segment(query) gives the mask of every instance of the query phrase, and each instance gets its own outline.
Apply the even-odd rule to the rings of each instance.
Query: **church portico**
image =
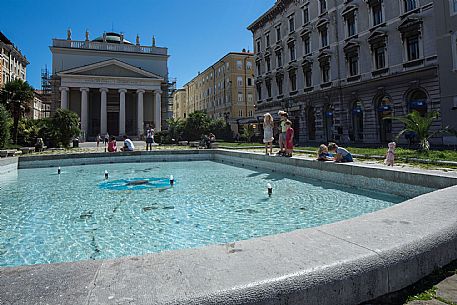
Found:
[[[160,77],[114,59],[74,69],[60,72],[61,108],[68,109],[77,112],[81,119],[81,130],[84,138],[93,138],[98,134],[103,135],[107,133],[118,136],[126,134],[137,137],[142,137],[147,127],[154,127],[157,131],[161,131],[161,112],[162,92],[161,87],[164,80]],[[115,75],[107,75],[110,71],[116,71]],[[105,75],[99,75],[101,71]]]

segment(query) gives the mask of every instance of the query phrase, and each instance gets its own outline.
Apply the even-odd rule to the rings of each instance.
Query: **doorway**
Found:
[[[119,135],[119,113],[117,112],[108,112],[107,115],[107,130],[110,135]]]

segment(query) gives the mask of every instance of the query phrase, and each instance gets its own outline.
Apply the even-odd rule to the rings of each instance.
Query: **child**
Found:
[[[333,155],[328,152],[328,148],[325,144],[321,144],[318,150],[318,155],[317,160],[320,161],[334,161]]]
[[[287,120],[285,124],[286,128],[286,133],[285,152],[285,156],[288,157],[292,157],[293,147],[294,130],[293,130],[291,121]]]
[[[280,150],[278,154],[281,155],[285,154],[286,133],[287,127],[286,129],[286,125],[287,117],[288,117],[287,112],[283,111],[279,111],[278,113],[280,116],[280,128],[279,126],[280,131],[279,138],[279,142]]]
[[[338,162],[353,162],[353,159],[351,153],[345,149],[341,147],[339,147],[334,143],[329,143],[328,148],[329,151],[335,153],[335,161]]]
[[[108,144],[108,152],[116,152],[117,150],[117,145],[116,140],[114,136],[111,136],[109,141]]]
[[[272,143],[274,139],[273,134],[273,118],[271,114],[270,113],[266,113],[265,115],[264,113],[264,127],[263,125],[264,131],[264,137],[263,141],[265,144],[265,154],[267,155],[272,154]],[[270,153],[268,153],[268,148],[269,146]]]
[[[386,156],[386,158],[384,162],[387,166],[394,166],[395,152],[396,144],[395,142],[391,142],[389,143],[388,144],[388,150]]]

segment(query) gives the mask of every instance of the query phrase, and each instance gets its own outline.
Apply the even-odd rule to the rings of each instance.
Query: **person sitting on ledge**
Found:
[[[318,150],[318,155],[317,160],[320,161],[334,161],[333,155],[328,152],[328,148],[325,144],[321,144]]]
[[[121,151],[134,151],[135,148],[133,142],[129,139],[127,135],[125,135],[123,136],[124,140],[124,145],[121,149]]]
[[[116,140],[114,136],[111,136],[109,141],[108,144],[108,152],[116,152],[117,150],[117,145]]]
[[[335,161],[338,162],[353,162],[353,158],[350,152],[344,148],[340,147],[338,147],[338,145],[334,143],[329,143],[328,148],[329,152],[333,152],[335,155]]]

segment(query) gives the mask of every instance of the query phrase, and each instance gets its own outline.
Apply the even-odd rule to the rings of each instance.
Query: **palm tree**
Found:
[[[33,87],[26,82],[20,79],[16,79],[6,83],[4,87],[1,91],[0,100],[1,103],[4,104],[11,114],[13,119],[13,138],[14,144],[17,144],[18,124],[23,115],[29,111],[30,105],[33,101],[34,97],[34,91]]]
[[[400,138],[404,133],[409,132],[414,133],[419,141],[420,150],[427,152],[430,148],[429,139],[439,134],[448,133],[455,134],[456,132],[447,126],[434,131],[430,131],[433,121],[439,117],[439,112],[435,111],[428,113],[423,117],[418,111],[413,111],[405,116],[399,117],[388,117],[391,119],[400,121],[405,124],[404,129],[400,131],[396,138]]]
[[[168,125],[168,131],[170,138],[171,139],[175,139],[175,141],[179,141],[179,140],[184,129],[184,127],[185,121],[184,121],[179,118],[170,118],[166,121]]]

